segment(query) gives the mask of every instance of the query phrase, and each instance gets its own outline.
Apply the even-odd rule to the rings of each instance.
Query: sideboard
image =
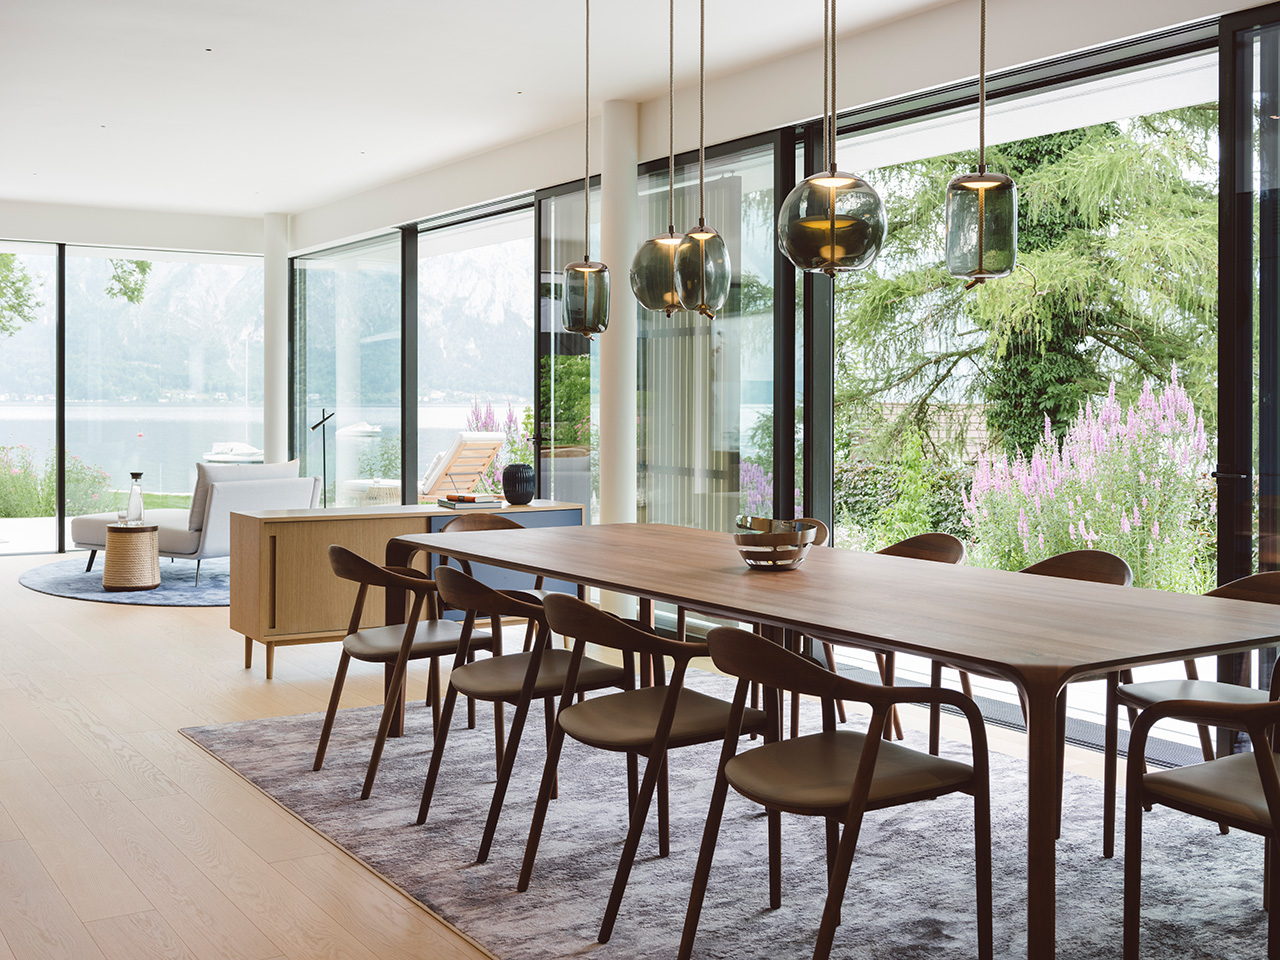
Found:
[[[438,532],[462,511],[431,505],[391,505],[379,507],[279,510],[231,514],[231,585],[230,628],[245,637],[245,668],[251,668],[254,641],[266,647],[266,677],[274,677],[274,647],[341,639],[346,633],[358,586],[333,576],[328,559],[328,545],[336,543],[381,564],[388,539],[404,534]],[[502,503],[476,512],[502,513],[526,526],[581,525],[584,519],[582,505],[537,499],[524,507]],[[384,607],[381,588],[372,588],[365,604],[362,627],[382,623]],[[498,587],[522,586],[523,582],[491,582],[496,570],[479,576]],[[573,592],[571,584],[558,587]]]

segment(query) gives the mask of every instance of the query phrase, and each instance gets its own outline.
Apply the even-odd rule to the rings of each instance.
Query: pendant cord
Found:
[[[837,122],[836,71],[836,0],[830,0],[830,27],[829,31],[830,39],[830,121],[828,125],[829,147],[828,156],[829,170],[834,175],[836,171],[836,130]]]
[[[590,44],[590,0],[585,0],[585,54],[584,58],[585,90],[584,178],[584,245],[586,252],[583,259],[585,264],[590,262],[590,188],[589,177],[590,155],[590,68],[589,64]]]
[[[980,61],[979,84],[979,173],[985,173],[986,168],[985,159],[985,80],[986,64],[985,57],[986,35],[986,0],[980,0]]]
[[[699,73],[699,226],[705,226],[705,196],[704,191],[705,151],[704,147],[705,119],[705,0],[700,0],[700,50]]]
[[[829,136],[830,98],[829,56],[830,52],[829,30],[830,22],[829,8],[832,0],[824,0],[823,17],[823,96],[822,135],[823,169],[830,169]]]
[[[669,121],[668,207],[669,233],[674,234],[674,179],[675,173],[674,156],[674,18],[675,0],[670,0],[669,7]]]

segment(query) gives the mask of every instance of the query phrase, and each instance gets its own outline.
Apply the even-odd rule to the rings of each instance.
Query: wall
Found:
[[[231,217],[8,201],[0,201],[0,238],[8,240],[37,241],[181,251],[255,254],[263,253],[263,220],[259,218]]]
[[[395,225],[582,177],[581,124],[554,131],[300,213],[293,218],[294,250],[302,251],[384,231]],[[842,110],[973,77],[977,72],[977,0],[960,0],[841,39],[838,47],[838,99]],[[988,0],[988,70],[995,71],[1258,5],[1237,0],[1083,0]],[[818,48],[762,64],[734,74],[708,78],[706,86],[706,139],[709,144],[730,140],[813,118],[821,112],[822,61]],[[640,105],[640,156],[643,161],[665,155],[667,147],[667,101],[665,95]],[[676,151],[695,149],[697,141],[697,86],[676,90]],[[599,153],[593,148],[592,171],[599,171]],[[598,144],[598,117],[593,122],[593,144]]]

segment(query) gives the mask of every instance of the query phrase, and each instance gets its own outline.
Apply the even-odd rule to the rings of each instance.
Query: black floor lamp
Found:
[[[327,454],[326,431],[321,429],[322,449],[322,505],[327,509]],[[322,407],[322,418],[310,427],[310,431],[314,432],[317,428],[323,428],[326,423],[336,415],[336,411],[329,413]]]

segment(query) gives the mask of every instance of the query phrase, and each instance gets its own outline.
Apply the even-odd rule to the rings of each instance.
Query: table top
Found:
[[[1031,683],[1056,687],[1071,679],[1125,667],[1245,650],[1280,642],[1280,606],[1038,576],[826,548],[812,549],[798,569],[774,572],[748,569],[728,534],[656,524],[617,524],[576,527],[408,535],[396,541],[445,555],[539,573],[701,610],[710,614],[788,628],[855,645],[910,652],[1006,676],[1026,689]]]
[[[126,524],[115,523],[107,525],[107,530],[118,533],[139,533],[158,532],[158,525],[152,524]]]

